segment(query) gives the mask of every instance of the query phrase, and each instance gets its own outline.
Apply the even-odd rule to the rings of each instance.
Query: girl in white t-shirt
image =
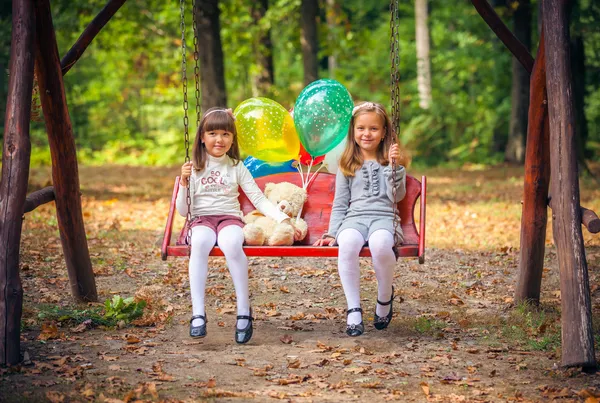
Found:
[[[190,323],[190,337],[197,338],[206,336],[205,290],[208,271],[208,255],[216,243],[224,253],[236,292],[237,308],[237,320],[235,334],[235,341],[240,344],[247,343],[251,338],[253,333],[248,281],[248,262],[242,247],[244,243],[242,214],[238,199],[240,187],[257,210],[279,222],[290,221],[289,217],[281,211],[267,199],[257,185],[247,168],[241,163],[234,117],[231,109],[211,108],[204,114],[197,132],[193,148],[192,162],[187,162],[181,167],[180,187],[176,204],[177,211],[183,216],[188,216],[187,189],[189,185],[191,200],[191,252],[189,264],[189,274],[192,303],[192,317]]]

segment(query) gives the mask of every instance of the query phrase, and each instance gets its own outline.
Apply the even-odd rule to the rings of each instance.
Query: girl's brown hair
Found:
[[[344,175],[353,177],[355,173],[364,163],[363,157],[360,148],[354,139],[354,127],[357,117],[363,114],[373,112],[381,117],[383,125],[384,136],[377,150],[377,160],[380,164],[385,166],[389,164],[388,157],[390,147],[399,141],[393,131],[390,118],[381,104],[369,102],[365,102],[354,108],[347,137],[347,142],[346,147],[342,154],[339,165],[339,168]],[[398,164],[404,165],[402,161],[397,161]]]
[[[224,130],[233,134],[233,138],[231,147],[227,154],[233,161],[235,166],[241,161],[238,143],[237,134],[234,118],[231,110],[217,107],[213,107],[206,111],[199,125],[194,142],[192,160],[195,170],[198,171],[205,168],[208,155],[204,144],[202,140],[204,133],[216,130]]]

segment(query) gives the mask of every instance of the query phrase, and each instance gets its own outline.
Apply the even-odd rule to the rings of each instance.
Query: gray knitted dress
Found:
[[[337,238],[344,229],[351,228],[358,230],[363,236],[366,242],[374,231],[381,229],[387,230],[394,235],[394,213],[392,187],[392,165],[384,166],[375,161],[366,161],[361,168],[356,171],[354,177],[346,177],[341,171],[337,171],[335,193],[328,231],[327,235]],[[399,202],[404,198],[406,191],[406,174],[404,166],[397,166],[395,175],[396,197],[395,202]],[[398,230],[399,241],[403,241],[403,234],[399,225]]]

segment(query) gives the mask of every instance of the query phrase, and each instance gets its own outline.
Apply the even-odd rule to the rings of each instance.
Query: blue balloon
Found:
[[[296,165],[297,167],[297,160],[291,160],[283,162],[273,163],[268,162],[249,156],[244,160],[244,164],[248,169],[254,178],[260,177],[273,174],[289,172],[297,172]]]

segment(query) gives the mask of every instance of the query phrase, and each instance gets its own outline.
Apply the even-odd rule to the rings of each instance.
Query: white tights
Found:
[[[347,228],[338,235],[337,240],[339,245],[338,256],[338,269],[347,302],[348,309],[360,307],[360,279],[359,256],[360,250],[365,245],[365,240],[360,232],[351,228]],[[388,230],[376,230],[370,237],[368,241],[378,285],[378,300],[384,302],[389,301],[392,295],[392,286],[396,259],[393,251],[394,241],[393,235]],[[359,324],[362,320],[361,312],[353,312],[347,316],[347,324]],[[381,306],[377,303],[376,312],[378,316],[385,316],[389,313],[390,305]]]
[[[213,230],[205,226],[196,226],[192,228],[191,243],[191,253],[189,265],[189,277],[192,302],[192,315],[205,315],[205,291],[208,272],[208,256],[216,242],[224,253],[236,293],[237,315],[249,315],[250,304],[249,300],[248,267],[247,258],[242,248],[244,240],[242,228],[235,225],[229,225],[220,230],[218,237]],[[241,319],[236,322],[239,329],[244,329],[249,321]],[[205,322],[201,319],[194,319],[192,326],[200,326]]]

